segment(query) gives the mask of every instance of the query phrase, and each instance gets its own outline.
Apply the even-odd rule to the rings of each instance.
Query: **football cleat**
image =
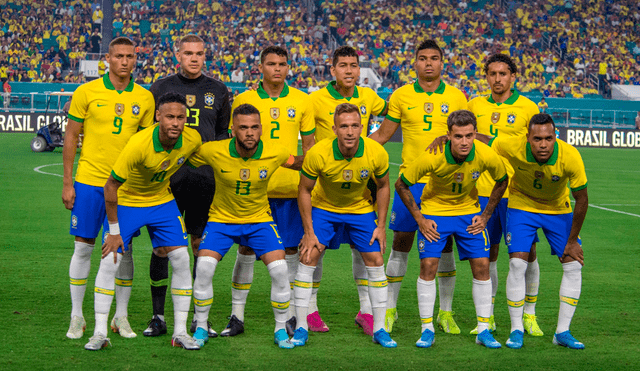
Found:
[[[460,330],[458,326],[453,318],[454,312],[452,311],[439,311],[437,318],[437,322],[439,326],[445,333],[456,334],[460,334]]]
[[[389,333],[391,333],[395,322],[398,318],[397,308],[389,308],[386,310],[385,319],[385,330]]]
[[[196,341],[196,340],[189,336],[185,334],[181,334],[183,335],[174,335],[171,342],[172,346],[176,347],[180,347],[185,349],[188,350],[198,350],[201,348],[200,347]]]
[[[431,347],[434,343],[435,341],[434,332],[429,329],[425,329],[422,333],[421,338],[416,342],[416,346],[422,348],[427,348]]]
[[[110,339],[105,336],[101,334],[96,334],[90,338],[88,343],[83,347],[87,350],[97,351],[110,345],[111,345],[110,340]]]
[[[501,344],[497,341],[495,339],[491,333],[488,329],[486,329],[476,336],[476,343],[482,345],[483,345],[488,348],[495,349],[501,348]]]
[[[281,329],[274,333],[274,343],[278,345],[280,348],[285,349],[291,349],[295,347],[295,346],[291,341],[288,336],[285,329]]]
[[[231,336],[235,336],[243,333],[244,331],[244,322],[239,320],[235,315],[232,315],[226,327],[219,335],[224,337]]]
[[[329,330],[328,326],[325,323],[320,316],[317,310],[307,316],[307,320],[309,328],[310,331],[315,332],[328,332]]]
[[[210,338],[214,338],[218,336],[218,333],[214,330],[211,327],[211,322],[209,321],[207,321],[208,331],[208,335]],[[190,327],[190,331],[191,333],[195,333],[197,329],[197,321],[194,319],[191,324]]]
[[[522,348],[523,344],[523,332],[519,330],[514,330],[510,335],[507,341],[506,342],[506,346],[512,349],[518,349]]]
[[[359,311],[355,318],[355,324],[361,327],[366,335],[371,336],[373,336],[373,322],[374,322],[372,314],[364,314]]]
[[[553,344],[563,346],[572,349],[585,349],[584,344],[580,342],[572,336],[569,330],[566,331],[558,334],[558,333],[554,334],[553,340]]]
[[[300,327],[295,332],[293,338],[290,339],[291,343],[295,346],[304,346],[306,343],[308,339],[308,331]]]
[[[111,328],[114,333],[119,333],[122,337],[127,338],[134,338],[138,336],[132,329],[130,325],[126,316],[123,316],[118,318],[113,318],[110,325]]]
[[[193,338],[199,347],[202,347],[208,342],[209,338],[208,331],[203,328],[199,327],[196,331],[193,336]]]
[[[167,333],[167,329],[166,322],[162,320],[157,316],[154,316],[148,323],[148,328],[143,331],[143,335],[149,337],[153,337],[162,335]]]
[[[86,328],[86,323],[83,317],[77,316],[73,316],[71,320],[69,328],[66,336],[71,339],[80,339],[83,335]]]
[[[491,315],[489,319],[488,326],[489,331],[492,333],[496,331],[496,326],[495,322],[494,315]],[[470,331],[470,334],[475,335],[479,334],[478,333],[478,329],[477,327]]]
[[[540,328],[537,323],[537,318],[535,315],[524,313],[523,318],[524,330],[532,336],[543,336],[544,334],[542,330]]]
[[[386,348],[395,348],[397,347],[397,343],[393,340],[391,339],[389,334],[382,328],[381,329],[374,333],[372,340],[374,343],[379,344]]]
[[[295,331],[297,324],[297,320],[295,316],[293,316],[288,320],[286,321],[285,326],[286,331],[289,336],[294,336],[296,329]]]

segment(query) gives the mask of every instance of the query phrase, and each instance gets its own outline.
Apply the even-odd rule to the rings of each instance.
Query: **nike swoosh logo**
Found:
[[[184,239],[187,240],[188,238],[188,236],[184,236]]]
[[[224,173],[231,173],[231,171],[226,171],[221,169],[221,172]]]
[[[484,251],[489,251],[490,250],[490,246],[489,248],[484,248]]]
[[[482,115],[478,115],[475,117],[479,118],[487,115],[484,114]]]
[[[408,107],[408,110],[411,110],[417,107],[418,106],[414,106],[412,107]]]
[[[526,170],[524,169],[523,169],[518,166],[518,169],[524,171]]]
[[[106,104],[99,104],[98,102],[97,107],[103,107],[108,105]]]
[[[330,173],[325,173],[326,178],[327,177],[331,177],[333,175],[328,174]]]
[[[445,175],[441,176],[437,174],[435,175],[440,178],[445,177],[443,176]]]
[[[334,115],[334,112],[330,112],[329,115]]]

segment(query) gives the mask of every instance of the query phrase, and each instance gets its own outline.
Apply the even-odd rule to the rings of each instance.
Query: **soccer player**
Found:
[[[167,93],[158,99],[156,117],[158,124],[133,136],[118,158],[104,187],[104,194],[109,230],[102,252],[102,258],[95,285],[95,311],[96,323],[94,334],[85,346],[86,350],[99,350],[111,343],[106,336],[107,319],[114,292],[114,282],[125,248],[135,232],[146,225],[155,254],[166,255],[172,264],[172,298],[174,305],[174,332],[171,345],[197,351],[199,347],[186,331],[186,324],[192,291],[192,284],[189,263],[189,255],[186,244],[187,237],[182,218],[169,188],[169,179],[186,160],[201,147],[202,142],[198,131],[184,127],[187,115],[185,98],[178,93]]]
[[[387,143],[399,126],[402,126],[403,143],[401,172],[425,150],[426,146],[439,136],[447,133],[447,118],[454,111],[467,108],[467,99],[460,90],[444,83],[441,78],[441,72],[444,64],[442,51],[434,40],[426,40],[418,45],[413,66],[418,78],[414,83],[405,85],[394,92],[390,98],[388,113],[381,127],[369,137],[382,144]],[[395,193],[389,227],[394,231],[393,243],[387,266],[387,275],[389,282],[389,306],[385,320],[385,328],[390,332],[398,316],[396,307],[400,287],[407,268],[408,256],[411,249],[418,226],[413,217]],[[452,303],[456,272],[451,240],[449,241],[441,257],[438,272],[438,282],[440,297],[440,309],[437,320],[445,332],[457,334],[461,332],[453,318]],[[428,178],[426,175],[412,186],[411,191],[415,200],[419,200]]]
[[[82,338],[86,325],[82,310],[83,301],[90,268],[90,261],[96,238],[106,218],[103,189],[115,161],[127,142],[139,129],[153,124],[154,103],[152,94],[134,82],[130,75],[136,64],[134,44],[129,38],[119,37],[111,41],[106,59],[109,63],[109,72],[101,78],[82,85],[75,91],[69,112],[63,154],[64,167],[62,200],[66,208],[72,211],[70,233],[75,236],[75,246],[69,269],[71,299],[72,303],[71,322],[67,334],[67,338],[76,339]],[[110,326],[124,337],[136,337],[127,320],[127,305],[130,295],[133,276],[133,262],[129,248],[117,273],[116,292],[116,312]],[[73,174],[73,165],[77,150],[78,136],[81,131],[85,134],[74,183]]]
[[[452,112],[447,119],[449,140],[444,151],[433,154],[425,152],[403,171],[395,185],[397,193],[419,226],[418,246],[420,255],[420,276],[417,282],[418,303],[422,326],[422,334],[416,345],[423,348],[432,347],[434,340],[433,311],[436,297],[435,278],[440,256],[450,235],[455,235],[460,260],[469,260],[473,276],[472,294],[478,322],[476,342],[490,348],[500,348],[501,344],[495,340],[488,328],[491,305],[491,285],[489,271],[489,243],[486,233],[485,226],[506,188],[508,176],[502,160],[488,146],[475,140],[477,126],[474,114],[466,110]],[[488,202],[482,213],[478,204],[476,182],[485,170],[495,182]],[[418,207],[410,188],[426,175],[430,178],[421,196],[421,206]]]
[[[386,234],[384,222],[388,210],[390,190],[388,172],[388,155],[382,146],[368,138],[361,138],[362,124],[359,106],[343,102],[334,109],[334,132],[338,138],[328,138],[315,145],[308,153],[305,159],[300,180],[298,202],[305,232],[301,244],[300,253],[301,257],[294,285],[298,326],[291,342],[297,346],[304,346],[308,339],[308,326],[307,319],[309,302],[312,291],[313,272],[322,253],[340,228],[344,228],[350,242],[359,251],[366,266],[368,277],[368,289],[374,320],[373,341],[387,348],[398,346],[384,329],[387,295],[387,280],[385,276],[383,255],[386,245]],[[371,177],[377,184],[377,218],[370,195],[366,197],[365,191]]]
[[[284,326],[287,319],[290,294],[288,279],[288,272],[283,243],[278,233],[278,229],[272,218],[267,196],[268,182],[280,165],[299,170],[302,162],[302,156],[293,157],[288,150],[273,142],[261,141],[262,128],[259,110],[251,105],[244,103],[233,110],[233,129],[234,138],[222,141],[205,143],[199,152],[190,159],[192,166],[211,165],[216,178],[217,188],[209,214],[209,218],[199,249],[197,271],[194,287],[194,301],[196,308],[197,329],[193,337],[201,347],[208,341],[207,320],[213,297],[212,279],[217,265],[234,243],[250,247],[266,266],[271,277],[271,303],[275,317],[275,327],[274,342],[282,348],[293,348]]]
[[[469,103],[469,110],[475,114],[479,133],[487,135],[505,137],[524,136],[527,132],[527,126],[531,117],[539,112],[538,108],[535,103],[520,94],[513,87],[517,74],[517,66],[508,55],[498,53],[489,57],[484,67],[486,78],[491,90],[491,95],[473,98]],[[487,230],[491,244],[490,257],[490,269],[492,288],[492,307],[489,322],[489,329],[493,332],[496,328],[493,311],[498,285],[498,277],[497,264],[500,240],[506,232],[506,217],[508,198],[508,191],[506,191],[487,224]],[[534,243],[532,247],[526,274],[526,293],[524,311],[524,322],[526,331],[533,336],[542,336],[543,334],[536,321],[535,310],[539,284],[539,267]],[[493,181],[488,173],[483,173],[477,183],[478,192],[481,208],[485,208],[494,185]],[[513,168],[505,161],[508,175],[513,176]],[[477,328],[470,332],[477,335]]]
[[[205,43],[198,35],[188,34],[180,39],[177,46],[176,57],[180,66],[179,73],[156,81],[150,89],[156,100],[166,92],[176,92],[186,97],[187,105],[187,121],[185,125],[198,131],[204,142],[229,138],[228,127],[230,116],[229,94],[225,85],[219,81],[203,74],[202,70],[205,65]],[[195,169],[186,166],[179,169],[171,178],[171,189],[179,209],[184,218],[187,231],[191,237],[191,245],[194,256],[194,268],[193,273],[195,276],[198,247],[208,218],[208,211],[213,198],[215,187],[214,175],[210,166],[205,166]],[[143,335],[148,336],[158,336],[166,333],[166,324],[164,320],[164,310],[168,276],[168,259],[152,253],[150,264],[151,291],[153,310],[153,317]],[[218,334],[209,326],[209,335],[214,338]],[[191,325],[191,333],[195,332],[195,320]]]
[[[510,258],[506,289],[511,323],[511,333],[506,343],[508,347],[517,349],[523,347],[523,307],[526,296],[525,278],[531,246],[538,228],[542,228],[551,247],[552,254],[558,256],[564,271],[560,287],[560,304],[558,322],[552,343],[575,349],[584,349],[584,344],[576,340],[568,330],[581,294],[581,269],[584,264],[584,257],[579,235],[588,207],[587,179],[583,162],[579,152],[572,146],[556,138],[554,121],[549,114],[535,114],[530,121],[527,135],[514,138],[498,136],[492,140],[491,146],[500,155],[506,158],[514,169],[514,175],[510,187],[510,194],[507,215],[507,232],[506,241]],[[575,200],[575,209],[572,214],[569,192]]]
[[[263,77],[256,90],[249,90],[237,96],[233,104],[234,109],[243,104],[251,104],[264,114],[260,114],[262,127],[267,129],[261,139],[265,143],[272,143],[285,149],[294,155],[298,152],[298,136],[302,137],[302,150],[303,156],[314,143],[313,136],[314,132],[313,111],[309,98],[305,93],[286,84],[285,80],[289,69],[287,51],[280,46],[269,46],[264,49],[260,56],[259,69]],[[291,291],[299,259],[298,246],[303,234],[303,230],[297,203],[297,189],[300,177],[299,172],[286,168],[276,168],[274,176],[268,186],[267,193],[274,223],[278,226],[285,250]],[[220,336],[234,336],[244,332],[244,309],[253,277],[253,267],[256,259],[253,251],[242,244],[238,250],[232,278],[232,313],[228,324]],[[294,302],[292,298],[289,308],[289,318],[287,322],[288,333],[292,336],[295,329],[295,317]]]
[[[367,129],[371,115],[385,116],[387,112],[387,103],[370,88],[355,86],[360,77],[360,70],[358,54],[352,47],[344,46],[335,49],[330,71],[335,80],[330,82],[326,87],[309,95],[314,106],[314,116],[316,124],[315,138],[317,142],[329,137],[336,138],[333,130],[334,112],[337,105],[347,102],[359,106],[363,128],[361,136],[366,137]],[[369,336],[373,336],[373,319],[368,292],[368,281],[366,268],[359,252],[352,245],[352,270],[360,301],[360,310],[354,320],[364,331]],[[317,292],[320,285],[322,274],[322,255],[316,266],[314,273],[312,296],[310,302],[310,313],[307,320],[311,331],[328,331],[328,327],[320,317],[317,306]],[[337,233],[335,238],[327,248],[331,249],[338,248],[340,243],[344,242],[343,233]]]

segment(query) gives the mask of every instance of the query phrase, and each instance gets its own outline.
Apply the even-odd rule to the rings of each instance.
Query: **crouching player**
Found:
[[[285,251],[276,225],[273,220],[267,196],[267,185],[275,170],[281,166],[299,170],[304,156],[293,157],[284,147],[271,142],[264,142],[260,139],[262,132],[259,110],[252,105],[242,104],[232,112],[234,138],[226,140],[205,143],[197,154],[190,158],[189,164],[194,166],[211,165],[214,171],[216,191],[209,213],[209,219],[199,248],[196,275],[194,286],[195,318],[197,322],[197,329],[193,336],[199,346],[203,346],[208,340],[207,321],[210,308],[213,302],[213,291],[212,280],[217,265],[234,243],[251,248],[267,267],[271,278],[271,301],[276,321],[274,342],[282,348],[293,348],[285,329],[288,313],[290,294],[287,265],[285,259]]]
[[[436,295],[435,277],[440,257],[449,236],[454,235],[461,260],[469,259],[473,277],[472,293],[478,322],[476,342],[489,348],[500,348],[501,344],[495,340],[487,327],[491,311],[491,283],[489,271],[489,243],[485,228],[488,221],[506,189],[508,178],[503,162],[487,145],[475,140],[477,126],[475,116],[468,110],[459,110],[452,113],[447,120],[449,140],[443,153],[432,154],[425,152],[406,168],[395,185],[398,194],[418,224],[420,232],[418,243],[420,258],[420,276],[417,283],[418,304],[422,325],[422,334],[416,345],[423,348],[431,347],[434,342],[433,314]],[[484,211],[480,214],[476,184],[479,177],[486,170],[496,182]],[[431,177],[423,192],[419,209],[409,188],[427,174]]]
[[[323,140],[310,149],[304,162],[300,180],[298,201],[305,234],[301,242],[300,252],[301,260],[294,284],[294,291],[298,323],[292,342],[297,346],[304,346],[308,338],[307,314],[312,290],[313,274],[320,256],[339,229],[344,227],[345,233],[361,255],[367,269],[369,295],[373,312],[373,341],[389,349],[397,346],[383,327],[387,301],[387,280],[385,275],[382,255],[386,247],[386,236],[385,225],[390,196],[388,155],[382,146],[369,138],[360,138],[362,127],[359,106],[344,102],[335,108],[333,129],[337,137]],[[371,199],[364,197],[368,181],[374,177],[377,185],[378,224]]]
[[[174,305],[174,331],[172,345],[195,351],[200,348],[186,332],[186,324],[192,290],[191,275],[189,267],[189,254],[186,247],[187,237],[182,218],[169,188],[169,179],[191,155],[200,148],[202,141],[198,131],[183,127],[186,120],[186,99],[177,93],[167,93],[158,99],[156,117],[158,124],[134,135],[120,154],[104,187],[105,204],[110,233],[102,249],[102,258],[95,285],[95,312],[96,324],[93,336],[85,346],[86,350],[98,350],[110,344],[107,334],[107,319],[114,293],[114,284],[123,253],[135,232],[144,226],[148,228],[155,254],[168,257],[173,269],[172,280],[172,298]]]

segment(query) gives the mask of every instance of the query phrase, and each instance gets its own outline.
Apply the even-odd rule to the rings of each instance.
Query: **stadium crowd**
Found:
[[[195,33],[207,40],[207,73],[226,83],[233,82],[249,86],[259,81],[258,60],[260,50],[270,44],[285,44],[292,56],[289,82],[292,86],[313,91],[325,86],[331,78],[329,71],[331,53],[335,47],[346,44],[357,48],[363,67],[371,66],[383,80],[381,90],[389,93],[416,77],[411,67],[413,48],[427,29],[445,51],[446,68],[443,72],[446,81],[460,87],[468,97],[489,93],[481,72],[485,57],[499,51],[510,54],[522,68],[517,87],[522,92],[538,91],[546,97],[577,97],[605,92],[609,83],[640,85],[640,5],[634,0],[609,1],[605,0],[578,1],[562,0],[520,2],[514,1],[459,0],[418,1],[406,5],[399,1],[314,1],[313,11],[294,1],[257,1],[248,6],[243,2],[206,0],[178,1],[134,0],[114,3],[113,36],[129,36],[137,43],[138,65],[135,72],[136,82],[148,84],[177,71],[172,47],[180,34]],[[79,70],[80,59],[98,59],[102,37],[101,28],[104,14],[99,2],[63,1],[47,0],[40,4],[22,0],[0,0],[3,22],[0,32],[0,78],[4,81],[63,82],[84,82],[85,78]]]

